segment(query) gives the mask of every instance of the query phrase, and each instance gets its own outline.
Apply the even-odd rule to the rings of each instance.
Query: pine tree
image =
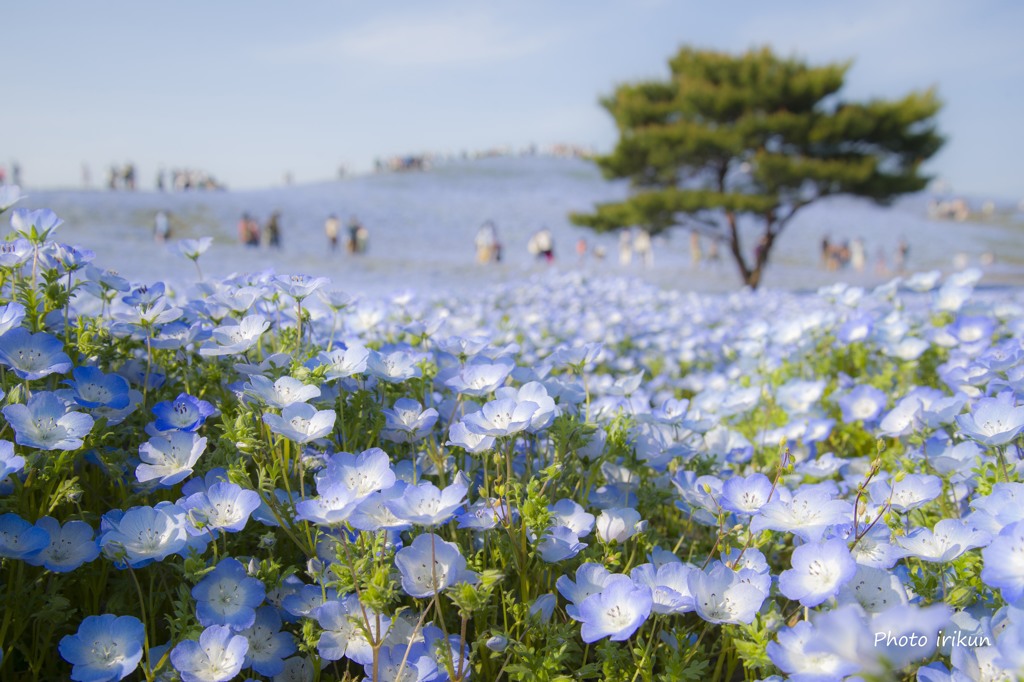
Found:
[[[799,210],[825,197],[844,194],[862,197],[884,204],[902,194],[922,190],[930,179],[920,173],[920,165],[938,151],[944,141],[933,120],[941,105],[934,91],[913,92],[895,101],[846,102],[838,96],[850,63],[810,66],[796,58],[782,59],[766,48],[735,55],[684,47],[670,61],[671,79],[622,85],[600,103],[614,118],[621,137],[612,153],[595,159],[606,178],[629,178],[633,191],[626,201],[597,205],[593,213],[571,215],[572,222],[603,232],[639,225],[654,235],[679,226],[725,242],[745,285],[756,288],[777,238]]]

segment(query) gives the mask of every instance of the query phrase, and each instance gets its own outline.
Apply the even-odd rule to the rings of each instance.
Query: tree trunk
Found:
[[[765,218],[765,227],[754,254],[754,266],[749,268],[745,267],[743,271],[744,277],[744,284],[755,290],[759,287],[763,273],[769,259],[770,252],[774,244],[775,238],[777,233],[772,229],[775,224],[775,220],[773,214],[768,214]]]

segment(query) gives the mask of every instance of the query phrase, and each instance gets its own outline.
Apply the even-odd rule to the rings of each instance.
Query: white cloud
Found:
[[[509,60],[540,52],[559,39],[553,30],[510,25],[481,10],[463,7],[459,12],[420,14],[403,13],[374,18],[359,25],[348,27],[326,38],[288,49],[288,56],[297,61],[335,62],[339,60],[351,60],[394,67],[420,67],[470,65]]]

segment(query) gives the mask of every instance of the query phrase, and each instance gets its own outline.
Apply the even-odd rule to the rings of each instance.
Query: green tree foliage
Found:
[[[801,60],[779,58],[768,47],[737,55],[684,47],[670,60],[671,76],[668,80],[625,84],[600,102],[613,117],[621,135],[613,152],[596,160],[606,178],[629,178],[633,191],[626,201],[597,205],[593,213],[571,215],[572,222],[604,232],[638,225],[655,234],[679,225],[725,243],[745,284],[757,288],[777,237],[799,210],[827,196],[850,194],[886,204],[898,195],[923,189],[930,178],[920,174],[920,165],[938,151],[944,141],[933,120],[941,105],[934,91],[913,92],[899,100],[844,101],[839,95],[849,63],[810,66]]]

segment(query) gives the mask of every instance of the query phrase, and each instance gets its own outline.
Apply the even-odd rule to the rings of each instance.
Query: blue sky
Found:
[[[847,98],[897,97],[912,89],[936,86],[946,105],[939,122],[950,142],[927,168],[961,192],[1023,199],[1024,43],[1024,3],[946,0],[864,0],[858,3],[565,0],[386,2],[233,0],[164,2],[56,0],[7,4],[3,10],[3,102],[0,106],[0,166],[19,161],[25,186],[78,186],[84,162],[97,184],[111,164],[136,163],[142,187],[151,187],[159,166],[204,169],[235,188],[276,185],[289,171],[298,183],[332,178],[340,163],[355,171],[369,170],[375,157],[406,153],[572,143],[608,152],[615,143],[615,127],[597,101],[624,81],[667,76],[667,59],[684,43],[736,52],[762,45],[815,62],[854,60],[843,93]]]

